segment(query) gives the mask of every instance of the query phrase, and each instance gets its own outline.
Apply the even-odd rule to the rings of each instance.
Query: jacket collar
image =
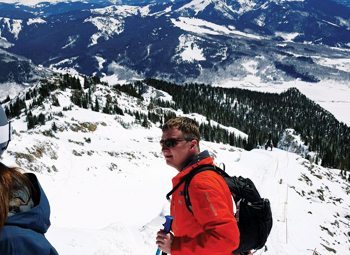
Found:
[[[208,151],[206,150],[204,151],[203,151],[192,158],[190,159],[188,164],[186,164],[186,165],[181,172],[187,169],[187,168],[192,166],[193,165],[194,165],[199,162],[203,159],[210,157],[210,155]]]
[[[214,164],[213,162],[213,158],[212,158],[207,150],[205,150],[195,156],[189,160],[189,162],[173,179],[173,183],[178,183],[181,179],[181,178],[187,174],[192,170],[198,166],[200,165],[209,164]]]

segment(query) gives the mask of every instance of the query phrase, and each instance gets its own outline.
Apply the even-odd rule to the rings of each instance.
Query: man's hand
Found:
[[[173,234],[169,233],[167,234],[162,230],[161,230],[157,233],[156,242],[157,246],[158,244],[159,249],[163,251],[164,252],[169,254],[171,251],[171,247],[173,240],[174,237]]]

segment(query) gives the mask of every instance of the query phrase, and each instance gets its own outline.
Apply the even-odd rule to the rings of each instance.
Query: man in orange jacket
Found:
[[[157,233],[156,242],[161,251],[175,255],[232,255],[232,253],[239,245],[239,231],[236,220],[234,216],[232,196],[226,183],[222,176],[212,171],[203,171],[194,176],[188,188],[192,207],[192,213],[187,208],[183,194],[184,184],[180,185],[178,189],[172,194],[171,205],[171,214],[173,218],[172,233],[168,234],[161,230]],[[184,117],[177,117],[166,122],[162,128],[163,134],[160,142],[162,149],[162,153],[165,158],[167,164],[177,169],[179,172],[172,180],[174,188],[180,182],[181,178],[200,165],[214,164],[213,159],[206,150],[200,153],[199,143],[200,139],[200,134],[198,125],[194,120]]]

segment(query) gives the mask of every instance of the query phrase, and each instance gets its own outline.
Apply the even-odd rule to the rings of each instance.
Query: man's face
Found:
[[[186,141],[183,134],[178,128],[172,128],[167,130],[163,131],[162,137],[161,139],[162,153],[165,158],[167,164],[175,168],[180,171],[181,171],[184,166],[187,162],[189,158],[193,157],[197,151],[196,147],[197,141],[195,140],[190,141]]]

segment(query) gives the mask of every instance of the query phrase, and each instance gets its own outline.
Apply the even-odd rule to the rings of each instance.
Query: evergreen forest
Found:
[[[185,113],[199,113],[223,125],[234,127],[248,134],[248,141],[238,141],[226,134],[225,136],[216,136],[213,140],[211,133],[220,131],[218,127],[202,128],[202,137],[219,142],[226,142],[249,150],[265,143],[270,135],[275,145],[286,128],[293,128],[298,132],[310,150],[318,153],[322,166],[333,167],[345,170],[350,170],[350,127],[340,122],[330,113],[299,92],[296,88],[292,88],[280,94],[256,92],[243,89],[214,87],[203,84],[187,84],[179,85],[155,79],[147,79],[143,83],[168,93],[173,97],[174,104],[159,100],[155,102],[158,106],[180,109]],[[142,84],[138,82],[137,86],[141,86],[138,90],[142,91]]]
[[[122,109],[119,105],[117,99],[107,94],[104,106],[93,94],[96,84],[108,85],[100,81],[98,77],[85,77],[84,84],[80,84],[79,79],[67,75],[60,75],[51,81],[43,80],[40,85],[28,90],[22,98],[6,98],[2,103],[8,105],[4,108],[8,117],[13,118],[24,112],[26,116],[28,129],[32,129],[37,125],[44,125],[46,121],[52,118],[50,114],[46,116],[41,113],[37,116],[30,111],[35,106],[40,106],[44,100],[50,100],[54,106],[59,106],[58,100],[51,92],[58,89],[63,91],[67,89],[71,89],[71,101],[77,106],[99,112],[120,115],[128,114],[134,116],[137,123],[147,128],[151,122],[161,126],[167,119],[175,116],[175,110],[181,110],[185,113],[198,113],[225,126],[237,128],[248,135],[248,139],[237,136],[226,129],[210,122],[200,124],[200,129],[203,139],[209,141],[226,143],[249,150],[264,145],[270,137],[275,146],[286,128],[292,128],[298,133],[311,151],[317,152],[316,163],[320,160],[323,166],[336,168],[344,170],[350,170],[350,127],[340,122],[330,113],[302,94],[297,89],[292,88],[280,94],[256,92],[243,89],[214,87],[203,84],[177,84],[155,79],[148,79],[125,85],[116,85],[111,88],[118,93],[125,93],[135,98],[139,101],[143,101],[142,94],[151,87],[168,93],[172,96],[173,102],[153,99],[148,106],[147,113],[136,110]]]

